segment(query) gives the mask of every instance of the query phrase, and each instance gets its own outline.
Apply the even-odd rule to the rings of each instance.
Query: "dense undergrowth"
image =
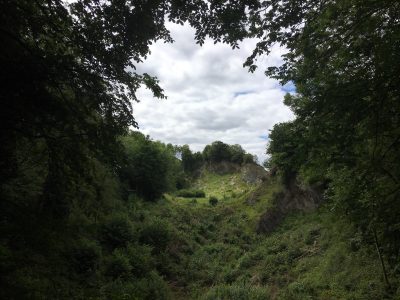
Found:
[[[0,267],[2,271],[2,294],[11,299],[206,299],[378,299],[400,297],[399,291],[393,290],[391,295],[387,294],[377,253],[372,245],[364,242],[361,236],[348,220],[339,218],[331,211],[328,202],[312,213],[292,212],[271,235],[256,234],[257,224],[263,212],[270,209],[283,188],[278,177],[273,177],[259,185],[245,183],[238,173],[219,175],[206,171],[186,191],[197,191],[201,197],[193,198],[181,197],[179,192],[164,194],[159,201],[147,201],[132,193],[123,200],[114,195],[116,184],[104,170],[102,189],[103,199],[95,215],[85,212],[86,208],[77,202],[69,218],[62,224],[46,219],[39,221],[27,218],[23,219],[24,230],[19,236],[9,237],[15,249],[13,253],[6,247],[0,247]],[[63,225],[63,235],[55,235],[53,229]],[[28,231],[30,222],[35,225],[33,234]],[[219,200],[216,204],[210,205],[211,196]],[[399,286],[391,276],[393,287]],[[19,211],[21,215],[30,208]]]
[[[356,230],[346,220],[340,220],[325,206],[312,213],[294,213],[288,216],[276,232],[267,236],[255,234],[256,212],[263,206],[267,208],[275,192],[281,188],[278,182],[272,181],[267,184],[266,195],[253,206],[246,203],[246,186],[248,195],[253,187],[242,183],[243,193],[226,201],[222,200],[215,208],[204,202],[197,202],[170,196],[158,203],[144,203],[137,200],[133,206],[138,211],[148,211],[143,223],[155,218],[164,224],[163,228],[168,228],[169,242],[165,249],[162,273],[172,291],[172,299],[371,299],[380,299],[385,297],[385,290],[378,258],[374,248],[362,245]],[[206,174],[196,184],[211,194],[219,192],[215,188],[215,181],[226,182],[234,181],[235,175],[220,176],[213,174]]]

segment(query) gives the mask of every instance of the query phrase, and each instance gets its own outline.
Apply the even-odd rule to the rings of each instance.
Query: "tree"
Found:
[[[184,171],[188,174],[193,175],[195,171],[196,171],[202,166],[203,162],[203,157],[201,153],[197,152],[193,153],[190,149],[188,145],[183,145],[185,146],[180,147],[181,159]]]
[[[399,81],[400,45],[397,38],[400,32],[400,3],[393,1],[312,1],[272,1],[261,2],[262,8],[249,9],[249,35],[260,39],[256,48],[245,64],[251,71],[255,70],[257,57],[269,53],[274,44],[279,43],[288,49],[282,65],[268,68],[266,74],[278,79],[283,83],[291,81],[296,84],[296,95],[286,95],[285,102],[295,113],[295,122],[277,126],[272,132],[273,140],[268,148],[273,160],[282,166],[296,170],[310,179],[317,173],[330,181],[329,196],[335,207],[352,218],[366,236],[373,236],[379,250],[377,240],[384,240],[386,256],[393,268],[400,249],[398,242],[400,236],[398,216],[400,212],[400,205],[395,201],[400,195],[400,168],[399,161],[400,121]],[[295,137],[289,130],[302,130]]]
[[[245,150],[238,144],[234,144],[236,145],[230,145],[229,148],[230,153],[231,157],[231,161],[234,163],[240,164],[243,163],[245,152]]]
[[[285,82],[294,81],[297,95],[288,95],[284,101],[295,113],[294,129],[302,133],[297,137],[283,129],[282,134],[296,139],[305,148],[300,152],[307,161],[299,167],[297,154],[283,156],[283,161],[302,174],[315,174],[318,168],[330,181],[329,194],[334,207],[352,218],[365,235],[373,236],[379,253],[384,253],[393,270],[398,263],[400,232],[399,220],[400,172],[399,159],[400,129],[400,45],[398,37],[400,30],[400,2],[388,0],[285,1],[277,0],[206,1],[199,0],[177,1],[114,1],[80,0],[67,5],[62,0],[7,0],[2,2],[0,16],[0,67],[2,109],[0,113],[0,199],[0,210],[2,240],[0,245],[12,267],[5,276],[10,278],[2,291],[4,298],[26,298],[36,292],[40,298],[60,298],[61,284],[42,287],[33,293],[24,285],[33,279],[13,276],[12,269],[18,269],[20,258],[32,258],[28,265],[40,264],[33,258],[44,257],[50,261],[56,261],[57,250],[74,238],[73,220],[81,219],[94,220],[111,206],[105,203],[117,193],[112,178],[123,165],[119,158],[124,150],[119,140],[135,123],[132,113],[131,101],[136,101],[136,90],[143,85],[150,89],[156,97],[165,97],[155,77],[135,72],[135,65],[147,57],[150,44],[160,39],[172,42],[164,23],[167,19],[181,24],[186,21],[196,29],[195,40],[202,45],[207,34],[217,42],[225,42],[236,48],[244,37],[259,38],[256,48],[245,64],[253,72],[258,55],[268,54],[277,42],[288,49],[282,65],[268,68],[266,74]],[[162,150],[154,143],[145,140],[139,145],[150,154],[146,158],[153,167],[143,170],[150,170],[163,159]],[[213,161],[229,160],[225,144],[219,141],[217,147],[207,146],[204,152],[205,158]],[[39,278],[49,278],[53,272],[37,267]],[[155,188],[158,194],[169,184],[161,180]],[[67,273],[65,261],[53,271]],[[292,145],[284,145],[279,152],[291,151]],[[132,169],[132,183],[140,179]],[[166,173],[162,162],[160,176]],[[274,140],[286,142],[276,134]],[[146,197],[153,198],[158,195],[149,193]],[[20,253],[21,249],[27,249],[28,253]]]
[[[234,39],[222,33],[229,27],[239,28],[243,25],[240,19],[232,18],[230,24],[219,33],[213,16],[220,7],[219,3],[209,5],[201,0],[177,1],[109,1],[87,0],[68,1],[56,0],[4,0],[1,5],[0,18],[0,77],[2,81],[0,96],[2,107],[0,111],[0,205],[1,235],[0,250],[11,254],[4,260],[13,267],[3,274],[6,278],[0,297],[8,299],[23,299],[35,294],[39,298],[64,298],[58,291],[63,291],[71,297],[70,291],[59,282],[52,282],[50,274],[64,272],[65,262],[60,258],[63,245],[67,246],[78,235],[72,228],[77,220],[95,222],[106,212],[111,214],[118,197],[118,184],[115,176],[124,164],[124,151],[120,137],[128,133],[129,127],[137,125],[133,117],[131,103],[137,101],[136,92],[141,85],[149,88],[156,97],[163,98],[163,91],[155,77],[137,72],[135,65],[143,61],[149,53],[149,46],[157,40],[173,42],[165,25],[167,20],[181,24],[187,21],[196,29],[196,41],[202,44],[207,35],[214,31],[213,38],[237,46],[238,34]],[[43,285],[36,291],[27,283],[36,281],[37,277]],[[35,279],[29,277],[32,271],[23,272],[28,265],[37,271]],[[147,142],[146,146],[157,155],[161,153],[153,144]],[[47,262],[37,267],[36,257],[45,256]],[[238,13],[242,11],[242,6],[233,5],[230,11]],[[25,275],[19,277],[12,272],[19,269]],[[81,295],[76,298],[87,298]],[[82,223],[80,229],[84,231]]]
[[[204,148],[203,153],[205,160],[212,162],[230,161],[231,157],[230,149],[228,145],[220,141],[216,141],[209,145],[208,145]]]
[[[40,144],[46,154],[47,175],[44,187],[43,207],[54,209],[56,217],[68,213],[69,200],[66,183],[86,169],[84,163],[88,157],[95,157],[115,168],[120,165],[118,158],[123,151],[117,137],[127,133],[128,126],[137,126],[132,114],[131,101],[137,101],[136,92],[141,85],[149,88],[156,97],[163,98],[163,91],[155,78],[145,73],[141,74],[135,71],[135,64],[142,62],[149,53],[149,46],[156,41],[162,39],[168,42],[173,42],[165,26],[166,20],[182,24],[187,20],[196,30],[195,40],[202,45],[206,36],[212,34],[214,39],[237,46],[237,39],[244,38],[244,31],[232,38],[224,33],[231,25],[238,29],[243,27],[242,18],[237,19],[230,15],[230,26],[224,26],[220,34],[213,17],[221,6],[218,2],[210,6],[201,0],[181,1],[115,1],[79,0],[68,4],[60,0],[39,1],[21,0],[13,1],[7,0],[2,3],[0,36],[3,46],[0,52],[1,99],[3,106],[0,117],[0,154],[2,158],[0,169],[0,183],[7,185],[18,175],[17,147],[22,140],[28,148]],[[230,10],[239,18],[244,7],[234,5]],[[5,194],[1,197],[10,197]]]
[[[302,142],[304,138],[301,131],[295,122],[287,122],[283,123],[275,124],[269,136],[270,141],[267,150],[267,154],[271,155],[269,163],[270,165],[278,167],[283,173],[284,177],[297,173],[307,157],[307,153],[304,153],[304,147],[302,147]]]
[[[69,274],[68,263],[61,252],[77,239],[92,232],[105,214],[111,214],[119,202],[118,183],[115,176],[125,164],[122,159],[124,152],[120,137],[128,133],[129,126],[135,127],[131,103],[137,100],[136,91],[141,85],[149,88],[156,97],[163,98],[163,91],[153,76],[136,72],[135,65],[143,61],[149,53],[149,46],[159,39],[173,42],[165,26],[166,20],[182,24],[187,21],[196,28],[196,41],[201,44],[208,33],[219,29],[210,23],[212,15],[219,4],[210,6],[201,0],[177,1],[113,1],[81,0],[70,2],[59,0],[4,0],[0,12],[0,77],[2,81],[0,92],[2,107],[0,114],[0,215],[1,225],[0,257],[2,287],[0,297],[6,299],[25,299],[34,296],[41,299],[86,298],[79,288],[66,288],[72,280]],[[149,163],[153,164],[162,160],[163,151],[153,143],[145,141],[140,145],[149,150]],[[146,193],[146,197],[155,198],[169,182],[159,181],[155,193]],[[222,37],[222,41],[237,45],[237,40],[217,33],[215,39]],[[230,26],[239,27],[241,21],[232,19]],[[162,162],[160,176],[164,174]]]
[[[168,190],[170,177],[169,174],[169,153],[158,143],[152,141],[149,136],[145,136],[139,132],[131,132],[129,135],[123,138],[126,151],[127,161],[126,166],[122,168],[120,177],[122,182],[127,182],[127,186],[129,190],[149,201],[154,201]]]

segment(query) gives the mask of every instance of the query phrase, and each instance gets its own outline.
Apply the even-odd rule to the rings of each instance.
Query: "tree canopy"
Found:
[[[202,1],[109,1],[87,0],[70,1],[52,0],[4,0],[1,5],[0,18],[0,76],[1,80],[0,95],[2,106],[0,113],[0,220],[1,224],[0,259],[2,289],[0,297],[5,299],[48,298],[54,299],[91,298],[103,292],[98,284],[107,282],[107,276],[116,279],[129,273],[129,264],[122,252],[110,253],[110,247],[100,247],[95,233],[100,226],[99,231],[125,240],[116,243],[122,247],[132,247],[133,236],[125,211],[121,196],[125,182],[119,182],[117,175],[126,170],[132,189],[137,188],[139,179],[136,172],[140,169],[150,175],[141,187],[141,195],[150,199],[157,197],[175,181],[169,172],[177,162],[170,158],[168,147],[145,139],[139,145],[150,153],[137,153],[128,144],[125,150],[120,136],[127,135],[129,128],[137,126],[132,113],[132,102],[137,101],[136,91],[141,86],[148,87],[157,98],[165,98],[157,79],[149,74],[136,72],[136,65],[146,59],[151,44],[158,40],[173,42],[165,25],[167,21],[179,23],[188,22],[196,29],[196,41],[201,44],[209,32],[219,29],[203,26],[219,5],[211,7]],[[85,283],[80,276],[95,277],[100,265],[106,263],[107,272],[94,280],[93,291],[87,295],[77,282]],[[160,275],[151,273],[150,268],[141,273],[143,285],[153,282],[156,289],[162,290]],[[237,45],[236,39],[219,35],[227,43]],[[135,170],[127,170],[126,161],[135,163]],[[232,22],[239,28],[240,20]],[[106,291],[103,297],[112,299]],[[140,248],[146,258],[147,252]],[[160,172],[155,172],[156,165]]]
[[[249,163],[256,163],[256,158],[251,154],[246,152],[240,145],[236,144],[232,145],[226,144],[220,141],[215,141],[210,144],[205,146],[202,153],[204,160],[211,163],[216,163],[224,161],[231,162],[238,164]]]
[[[400,194],[399,175],[399,130],[400,126],[399,85],[400,42],[399,3],[394,1],[301,1],[266,1],[264,9],[255,13],[250,32],[261,39],[255,51],[245,64],[254,70],[256,57],[270,51],[272,45],[277,42],[289,49],[282,65],[268,68],[266,74],[279,79],[284,83],[290,81],[296,84],[296,93],[286,96],[285,101],[297,118],[292,122],[276,125],[271,133],[271,142],[267,151],[273,156],[271,161],[283,169],[291,169],[299,173],[304,180],[326,180],[329,184],[328,195],[337,210],[352,217],[365,234],[371,237],[377,232],[380,239],[384,239],[385,250],[391,266],[395,268],[393,257],[398,257],[400,232],[397,228],[400,208],[396,200]]]
[[[131,192],[142,197],[148,201],[154,201],[160,198],[163,193],[167,191],[173,191],[182,181],[183,173],[183,169],[176,157],[174,147],[166,145],[160,142],[154,142],[148,137],[139,132],[130,132],[128,136],[123,137],[123,142],[126,154],[127,160],[126,164],[120,169],[120,177],[122,182],[126,183],[125,188]]]

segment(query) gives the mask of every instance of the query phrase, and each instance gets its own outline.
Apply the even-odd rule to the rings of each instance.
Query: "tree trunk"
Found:
[[[375,244],[378,254],[380,260],[383,273],[385,281],[386,284],[389,289],[390,287],[390,282],[389,282],[385,266],[384,262],[380,248],[378,241],[378,240],[375,228],[374,230],[373,228],[373,232],[375,243]]]

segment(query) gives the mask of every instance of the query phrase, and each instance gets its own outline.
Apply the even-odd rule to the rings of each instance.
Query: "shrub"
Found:
[[[80,274],[90,275],[90,274],[94,273],[99,266],[99,262],[101,255],[101,250],[99,246],[95,242],[88,240],[80,240],[70,251],[69,258],[72,266],[77,273]]]
[[[100,227],[100,240],[107,246],[113,250],[114,248],[124,247],[135,238],[133,227],[131,223],[125,215],[113,215],[107,219],[105,221]]]
[[[206,196],[204,191],[200,190],[192,190],[182,189],[184,190],[180,190],[177,192],[177,196],[187,198],[203,198]]]
[[[216,206],[218,203],[218,199],[216,197],[212,196],[209,198],[209,204],[213,206]]]
[[[165,250],[171,238],[170,230],[168,223],[156,219],[152,223],[148,224],[141,230],[140,235],[139,241],[143,244],[148,245],[154,247],[152,252],[156,254],[160,253]]]
[[[259,300],[270,299],[269,290],[268,292],[267,288],[257,286],[253,286],[242,284],[234,284],[230,285],[219,285],[215,286],[208,290],[208,292],[200,299],[209,300],[213,299],[224,300],[234,299],[251,300]]]
[[[151,247],[147,246],[139,245],[130,245],[127,249],[127,256],[129,260],[131,267],[131,273],[136,277],[142,277],[153,269],[155,265],[154,259],[151,255]]]
[[[202,198],[206,197],[205,192],[201,190],[197,190],[196,189],[195,194],[197,198]]]
[[[111,257],[108,258],[106,264],[106,269],[105,274],[110,277],[114,279],[121,278],[127,278],[130,276],[132,267],[131,266],[129,262],[129,260],[125,255],[118,251],[114,251],[114,252]]]
[[[158,273],[154,271],[152,271],[144,278],[137,282],[136,287],[136,292],[139,296],[135,299],[145,299],[151,300],[155,299],[164,300],[171,299],[170,295],[170,291],[168,285]]]
[[[123,299],[130,300],[144,299],[142,300],[151,300],[155,299],[160,300],[164,300],[171,299],[170,295],[170,291],[167,283],[163,280],[161,276],[154,271],[151,271],[144,277],[139,280],[132,280],[128,281],[118,280],[108,282],[104,287],[106,299],[117,300]]]

